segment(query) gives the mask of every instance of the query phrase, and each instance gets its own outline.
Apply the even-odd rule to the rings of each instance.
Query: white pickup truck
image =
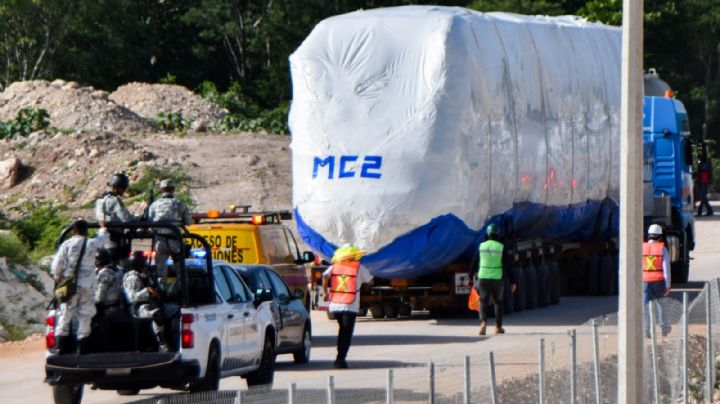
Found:
[[[239,375],[246,378],[248,386],[273,384],[276,332],[270,310],[261,302],[273,299],[270,290],[258,290],[254,294],[238,275],[225,266],[212,263],[211,259],[185,259],[176,261],[174,285],[168,288],[161,304],[173,304],[180,309],[170,317],[165,327],[165,336],[170,352],[161,352],[151,329],[151,319],[138,318],[129,311],[93,325],[92,348],[88,354],[59,353],[56,347],[55,327],[58,309],[49,310],[47,321],[46,343],[48,350],[46,361],[46,382],[52,385],[55,403],[80,403],[84,384],[90,384],[99,389],[117,390],[120,395],[138,394],[139,390],[158,386],[182,390],[199,391],[218,390],[220,377]],[[123,224],[121,230],[133,240],[153,237],[152,228],[158,223],[134,222]],[[172,226],[177,234],[205,244],[203,237],[181,232],[177,227]]]

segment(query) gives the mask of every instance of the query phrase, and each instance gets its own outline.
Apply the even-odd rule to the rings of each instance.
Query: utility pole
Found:
[[[618,402],[627,404],[643,402],[642,340],[641,257],[643,214],[642,152],[643,82],[643,0],[623,0],[621,89],[620,206],[620,281],[618,336]]]

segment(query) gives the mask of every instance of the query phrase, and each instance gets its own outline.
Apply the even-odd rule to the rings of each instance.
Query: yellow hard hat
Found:
[[[355,261],[359,260],[362,256],[366,254],[366,251],[360,250],[359,248],[351,246],[347,244],[335,250],[332,260],[334,262],[351,261]]]

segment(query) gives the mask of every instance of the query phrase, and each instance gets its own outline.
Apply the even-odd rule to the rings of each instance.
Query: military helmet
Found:
[[[107,185],[110,186],[125,189],[129,186],[129,178],[123,173],[116,173],[108,180]]]
[[[173,188],[174,190],[175,186],[174,182],[170,179],[165,179],[160,182],[160,189]]]
[[[98,266],[103,266],[107,265],[111,263],[113,258],[111,252],[104,248],[100,248],[102,249],[99,249],[95,258],[95,264]]]
[[[486,235],[491,236],[491,235],[495,236],[498,236],[500,232],[499,229],[499,228],[496,224],[492,223],[488,225],[486,229]]]

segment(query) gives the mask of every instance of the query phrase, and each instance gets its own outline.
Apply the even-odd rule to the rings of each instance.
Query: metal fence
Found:
[[[564,335],[540,335],[535,342],[509,351],[486,352],[476,355],[377,371],[361,378],[350,374],[298,381],[286,389],[257,388],[246,390],[168,395],[138,402],[147,403],[286,403],[290,404],[319,403],[339,404],[352,403],[611,403],[617,402],[617,313],[594,319]],[[663,298],[648,307],[656,316],[644,316],[648,336],[644,341],[643,375],[645,383],[644,401],[649,403],[704,402],[720,402],[720,395],[715,387],[717,362],[716,353],[720,351],[720,279],[707,283],[691,304],[687,293],[683,294],[682,301],[672,298]],[[660,322],[660,311],[672,328],[663,332]]]

